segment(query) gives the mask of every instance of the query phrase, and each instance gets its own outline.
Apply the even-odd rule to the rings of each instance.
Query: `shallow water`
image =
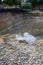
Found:
[[[2,14],[2,15],[0,15],[1,17],[0,17],[0,23],[2,21],[2,24],[5,23],[4,25],[3,24],[1,29],[2,29],[2,32],[1,32],[4,35],[4,34],[15,34],[15,33],[19,33],[20,34],[24,33],[24,32],[27,32],[37,37],[43,38],[43,16],[38,17],[38,16],[31,16],[27,14]],[[7,26],[7,29],[6,26],[4,26],[4,25],[10,25],[10,27],[9,26]],[[4,28],[3,30],[2,28]],[[5,23],[5,22],[7,22]],[[7,23],[7,24],[6,23]],[[11,25],[10,24],[11,24]],[[1,25],[0,25],[1,26]]]

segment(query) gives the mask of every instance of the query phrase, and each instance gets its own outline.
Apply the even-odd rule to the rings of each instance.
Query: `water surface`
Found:
[[[4,34],[15,34],[15,33],[18,33],[21,34],[25,32],[27,32],[37,37],[40,37],[43,38],[43,16],[30,16],[29,14],[12,14],[10,13],[10,14],[2,14],[2,15],[0,15],[1,17],[0,17],[0,21],[2,24],[4,24],[4,25],[2,25],[2,28],[1,29],[2,29],[2,33],[4,35]],[[7,25],[10,25],[10,26],[7,26]],[[4,26],[6,24],[6,26]],[[6,26],[8,27],[6,28]],[[4,28],[3,30],[2,28]],[[5,23],[5,24],[4,23]],[[7,23],[7,24],[6,24]],[[11,24],[11,25],[10,24]],[[1,26],[1,25],[0,26]]]

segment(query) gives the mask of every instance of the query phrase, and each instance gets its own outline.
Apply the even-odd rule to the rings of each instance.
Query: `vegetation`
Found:
[[[1,4],[1,0],[0,0],[0,4]]]
[[[25,9],[30,8],[31,8],[31,3],[29,2],[25,3],[21,3],[21,7],[23,8],[27,8]]]
[[[43,4],[43,0],[29,0],[25,3],[23,3],[20,5],[24,8],[32,8],[33,9],[37,4],[39,7],[40,10],[40,5]],[[30,6],[30,4],[31,4],[31,5]]]
[[[4,4],[13,5],[17,4],[15,5],[20,4],[21,0],[3,0],[2,4],[3,3]]]
[[[43,0],[28,0],[31,2],[32,6],[33,9],[34,7],[34,6],[38,5],[40,10],[40,5],[43,4]]]
[[[2,1],[3,4],[12,5],[10,6],[15,5],[19,5],[24,8],[32,8],[30,7],[34,8],[34,6],[39,5],[39,7],[40,9],[40,5],[43,4],[43,0],[27,0],[27,2],[25,3],[21,3],[22,0],[3,0],[3,3]],[[1,3],[2,0],[0,0],[0,5]]]
[[[34,7],[35,6],[37,5],[37,0],[29,0],[31,3],[32,10]]]

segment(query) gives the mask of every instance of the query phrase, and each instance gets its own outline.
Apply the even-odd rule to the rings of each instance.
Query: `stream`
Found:
[[[18,14],[10,13],[4,13],[0,14],[0,65],[43,65],[43,16],[32,16],[28,14],[22,13]],[[25,42],[20,41],[22,40]]]
[[[0,31],[0,33],[1,35],[5,35],[5,34],[18,34],[19,33],[19,34],[23,34],[24,32],[27,32],[35,36],[35,37],[40,37],[40,38],[43,38],[43,16],[30,16],[29,14],[23,14],[23,13],[22,14],[11,14],[11,13],[8,13],[8,14],[2,14],[2,15],[0,14],[1,17],[0,17],[0,23],[4,24],[2,25],[2,28],[0,30],[2,29],[2,31]],[[10,26],[8,26],[9,24]],[[1,24],[0,25],[1,26]],[[5,26],[5,25],[7,25]],[[2,22],[1,22],[2,21]],[[7,23],[7,24],[6,23]],[[11,24],[11,25],[10,24]]]

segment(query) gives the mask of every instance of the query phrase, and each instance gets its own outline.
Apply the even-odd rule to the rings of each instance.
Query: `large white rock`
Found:
[[[23,34],[23,36],[24,38],[27,43],[31,44],[35,42],[36,40],[36,38],[32,35],[26,32]]]
[[[36,38],[32,35],[26,32],[23,34],[23,36],[17,34],[16,36],[15,34],[16,40],[21,41],[19,40],[24,41],[25,39],[25,42],[31,44],[35,42],[36,40]]]
[[[20,35],[16,34],[15,36],[17,41],[18,39],[19,41],[22,40],[23,42],[24,39],[25,38]]]

